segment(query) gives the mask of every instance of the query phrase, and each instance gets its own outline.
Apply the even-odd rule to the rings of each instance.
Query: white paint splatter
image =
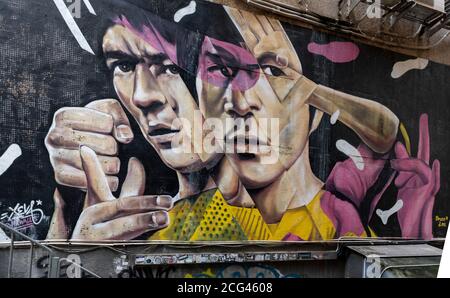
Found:
[[[0,158],[0,176],[9,169],[15,160],[22,155],[22,151],[19,145],[15,144],[13,144],[9,146],[9,147],[5,152]]]
[[[83,1],[88,9],[88,10],[91,14],[96,15],[96,13],[90,2],[90,0],[83,0]]]
[[[394,64],[393,69],[391,75],[391,77],[395,79],[399,78],[409,71],[412,70],[416,69],[418,70],[422,70],[426,68],[429,62],[429,60],[421,58],[417,58],[415,59],[410,59],[405,61],[401,61]]]
[[[65,22],[73,35],[82,49],[85,50],[93,55],[95,55],[94,51],[92,49],[87,41],[85,37],[76,23],[71,13],[67,7],[63,0],[53,0]]]
[[[358,169],[362,171],[363,169],[364,171],[364,162],[363,158],[358,150],[353,146],[346,141],[344,140],[338,140],[336,143],[336,148],[341,152],[345,154],[351,158],[357,168]]]
[[[391,216],[399,211],[403,206],[403,202],[400,198],[391,209],[384,211],[380,209],[378,209],[377,208],[376,213],[381,219],[383,224],[386,225],[390,216]]]
[[[174,20],[176,23],[180,22],[182,18],[188,15],[193,14],[196,12],[196,3],[195,1],[191,1],[188,6],[185,7],[180,9],[176,12],[174,16]]]
[[[333,125],[335,125],[336,124],[338,119],[340,115],[340,110],[336,110],[338,111],[334,112],[330,119],[330,123]]]

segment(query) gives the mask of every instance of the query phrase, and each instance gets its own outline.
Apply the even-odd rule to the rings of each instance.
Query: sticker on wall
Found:
[[[338,150],[346,155],[351,158],[357,168],[358,169],[362,171],[363,169],[364,171],[364,160],[359,151],[359,150],[346,141],[344,140],[338,140],[336,143],[336,147]]]
[[[8,148],[3,154],[0,158],[0,176],[4,174],[12,165],[14,161],[22,155],[22,151],[19,145],[15,144],[11,144]]]
[[[330,118],[330,123],[333,125],[335,125],[337,122],[339,118],[340,114],[340,110],[336,110],[338,111],[334,112]]]
[[[307,48],[310,53],[320,55],[335,63],[347,63],[355,60],[358,58],[360,51],[359,47],[353,42],[341,42],[335,41],[327,44],[320,44],[313,42],[309,43]]]
[[[188,15],[194,14],[196,10],[196,3],[195,1],[191,1],[187,7],[182,8],[176,12],[174,16],[174,20],[176,23],[180,22],[182,18]]]
[[[388,222],[389,218],[403,208],[403,200],[399,199],[395,204],[393,207],[388,210],[382,211],[384,210],[378,209],[376,210],[376,214],[379,216],[382,221],[382,222],[385,226]]]
[[[394,64],[391,74],[391,77],[395,79],[402,77],[403,75],[412,70],[422,70],[426,68],[428,66],[429,60],[421,58],[418,58],[414,59],[410,59],[405,61],[401,61]]]

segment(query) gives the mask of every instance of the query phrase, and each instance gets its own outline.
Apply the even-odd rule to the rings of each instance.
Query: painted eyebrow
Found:
[[[254,71],[260,68],[259,64],[255,64],[241,65],[238,62],[231,54],[223,56],[219,54],[216,54],[208,52],[205,54],[212,59],[214,63],[215,63],[222,66],[227,66],[232,67],[243,70],[250,71]],[[227,50],[226,53],[228,53]]]
[[[138,60],[137,57],[134,56],[121,51],[107,51],[104,55],[106,59],[125,59],[134,60]]]
[[[130,60],[133,61],[139,61],[143,60],[135,56],[121,51],[107,51],[104,55],[106,59]],[[157,53],[159,54],[150,55],[146,55],[146,56],[150,61],[151,64],[161,64],[166,60],[170,58],[164,53]]]
[[[209,52],[206,53],[206,54],[213,62],[217,64],[225,66],[224,65],[224,61],[222,60],[232,60],[228,58],[230,57],[223,57],[220,55]],[[237,62],[233,59],[232,58],[233,62]]]
[[[217,45],[214,45],[214,47],[218,53],[219,54],[215,54],[211,53],[210,54],[215,56],[216,58],[221,59],[225,59],[229,61],[237,62],[233,54],[228,51],[225,49]]]

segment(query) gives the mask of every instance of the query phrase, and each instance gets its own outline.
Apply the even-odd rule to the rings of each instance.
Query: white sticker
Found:
[[[175,13],[174,17],[174,21],[178,23],[179,22],[180,22],[182,18],[188,15],[194,14],[196,11],[196,3],[195,1],[191,1],[188,6],[185,7],[180,9]]]
[[[364,162],[363,158],[357,148],[356,148],[344,140],[338,140],[336,143],[336,147],[338,150],[346,155],[351,158],[351,159],[354,163],[357,169],[362,170],[360,171],[364,170]]]
[[[336,110],[338,111],[334,112],[330,119],[330,123],[333,125],[335,125],[337,122],[340,115],[340,110]]]
[[[422,70],[426,68],[429,62],[429,60],[421,58],[417,58],[415,59],[410,59],[405,61],[401,61],[394,64],[393,69],[391,75],[391,77],[395,79],[399,78],[409,71],[412,70],[416,69],[418,70]]]
[[[383,224],[386,225],[390,217],[391,216],[399,211],[403,206],[403,202],[400,198],[396,203],[391,209],[384,211],[380,209],[378,209],[377,208],[376,213],[381,219]]]
[[[9,147],[5,152],[0,158],[0,176],[4,174],[11,166],[16,159],[22,155],[22,151],[19,145],[15,144],[13,144],[9,146]]]

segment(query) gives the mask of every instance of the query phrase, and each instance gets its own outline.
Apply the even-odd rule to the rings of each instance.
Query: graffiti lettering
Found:
[[[15,208],[8,207],[9,212],[1,213],[0,220],[8,222],[13,228],[18,229],[24,229],[30,227],[34,225],[39,225],[44,217],[44,211],[40,208],[35,208],[35,206],[41,206],[43,201],[38,200],[36,201],[32,200],[28,206],[26,203],[22,204],[16,204]]]
[[[298,278],[301,276],[297,274],[289,274],[285,275],[281,273],[278,269],[272,266],[261,264],[252,266],[244,265],[232,265],[224,267],[214,273],[212,269],[208,269],[202,273],[186,274],[185,277],[188,278]]]

